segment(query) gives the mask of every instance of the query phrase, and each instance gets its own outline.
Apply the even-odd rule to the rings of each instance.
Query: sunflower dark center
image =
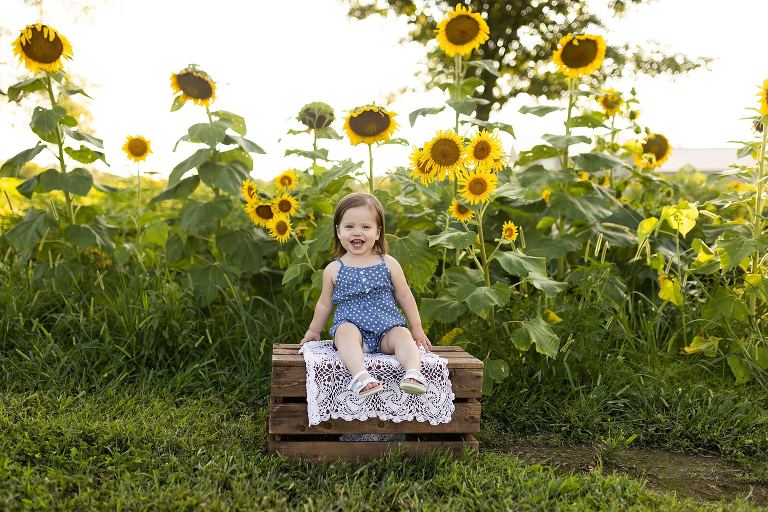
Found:
[[[604,96],[602,102],[605,107],[609,109],[615,108],[619,106],[621,102],[620,98],[616,95],[608,95]]]
[[[481,195],[485,193],[488,188],[488,184],[486,180],[482,178],[475,178],[470,181],[468,186],[468,190],[474,195]]]
[[[32,28],[32,36],[29,41],[22,45],[22,50],[27,57],[36,62],[43,64],[49,64],[58,60],[62,55],[64,47],[62,42],[57,33],[52,41],[43,35],[43,29],[48,27],[41,25],[39,31],[36,26]]]
[[[140,139],[131,139],[128,144],[128,150],[132,155],[137,157],[144,156],[147,152],[148,148],[146,142]]]
[[[565,45],[562,52],[562,60],[564,64],[570,68],[583,68],[593,63],[597,56],[598,52],[598,46],[597,41],[590,39],[582,39],[578,40],[574,38]]]
[[[292,207],[292,205],[290,201],[284,199],[278,202],[278,208],[280,211],[285,213],[290,211]]]
[[[473,153],[476,160],[483,160],[489,156],[491,152],[491,145],[486,141],[482,140],[476,143]]]
[[[510,226],[504,229],[504,236],[507,238],[514,238],[516,235],[516,228]]]
[[[669,144],[665,137],[659,135],[651,135],[645,144],[643,144],[643,153],[649,153],[654,155],[657,161],[661,159],[666,153],[669,147]]]
[[[179,87],[185,95],[191,98],[202,100],[210,99],[214,93],[210,82],[204,78],[192,72],[182,72],[176,76],[177,83]]]
[[[461,148],[453,141],[449,139],[438,139],[432,146],[430,153],[430,155],[433,161],[442,166],[451,166],[457,163],[461,154]]]
[[[390,127],[391,120],[388,114],[375,110],[366,110],[349,119],[349,123],[350,127],[355,134],[364,137],[370,137],[378,135],[386,131]]]
[[[269,205],[260,205],[255,208],[256,213],[259,218],[268,220],[273,218],[274,213]]]
[[[463,215],[470,211],[469,210],[469,209],[463,205],[459,204],[458,204],[456,208],[459,213]]]
[[[466,15],[459,15],[449,21],[445,27],[445,35],[449,42],[455,45],[463,45],[473,40],[479,33],[480,29],[480,25],[473,17]]]
[[[278,235],[283,236],[288,233],[288,224],[284,221],[278,221],[275,225],[275,231],[276,231]]]
[[[288,187],[292,185],[293,181],[289,176],[284,176],[280,178],[280,185],[284,187]]]
[[[249,198],[253,198],[254,197],[256,192],[255,188],[251,185],[248,185],[246,188],[246,194]]]

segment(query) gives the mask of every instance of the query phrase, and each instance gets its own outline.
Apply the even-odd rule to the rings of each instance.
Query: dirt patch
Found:
[[[745,481],[749,471],[743,466],[715,456],[682,454],[653,449],[627,448],[611,455],[610,459],[602,458],[602,472],[608,473],[614,470],[644,481],[648,488],[662,492],[675,492],[678,496],[702,500],[732,500],[739,497],[746,498],[755,505],[768,505],[768,485]],[[594,472],[599,470],[601,461],[600,449],[590,446],[564,446],[560,447],[512,445],[499,448],[503,452],[513,453],[537,463],[544,463],[560,471]]]

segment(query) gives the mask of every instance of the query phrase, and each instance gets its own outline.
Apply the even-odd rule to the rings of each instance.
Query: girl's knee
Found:
[[[346,322],[338,326],[335,332],[334,340],[337,345],[340,343],[358,342],[358,344],[362,343],[362,335],[359,329],[354,324]]]

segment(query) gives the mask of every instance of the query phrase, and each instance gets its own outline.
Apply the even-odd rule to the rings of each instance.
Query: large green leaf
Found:
[[[210,158],[212,151],[206,147],[198,150],[189,157],[178,164],[174,168],[170,173],[168,183],[170,187],[176,184],[188,170],[199,166],[205,162]]]
[[[756,246],[755,240],[751,238],[744,238],[737,235],[732,237],[730,233],[726,233],[725,237],[717,242],[717,251],[720,257],[721,266],[723,271],[728,271],[738,266],[741,261],[749,257],[751,253],[755,250]]]
[[[227,122],[230,128],[234,131],[242,136],[246,135],[246,131],[247,132],[245,119],[243,117],[228,111],[219,110],[217,111],[211,112],[211,115]]]
[[[407,238],[400,238],[390,234],[386,236],[391,255],[401,263],[406,277],[410,285],[418,290],[423,290],[434,275],[438,264],[438,251],[429,248],[427,236],[421,231],[412,231]]]
[[[87,164],[92,163],[98,159],[106,163],[105,155],[104,153],[95,151],[85,146],[81,145],[79,149],[76,150],[66,146],[65,151],[70,157],[79,162]]]
[[[82,196],[86,196],[93,185],[93,179],[89,171],[83,168],[76,168],[64,175],[55,169],[48,169],[39,175],[41,185],[45,191],[59,190]]]
[[[295,155],[303,157],[309,159],[314,160],[318,160],[329,161],[329,153],[328,149],[322,148],[312,151],[303,150],[297,149],[289,149],[285,151],[285,156]]]
[[[91,224],[77,224],[68,226],[64,233],[64,239],[83,249],[94,247],[111,252],[115,245],[111,236],[109,227],[101,223],[95,223]]]
[[[484,318],[488,318],[490,313],[494,307],[502,307],[508,302],[511,297],[512,287],[503,283],[496,283],[490,287],[483,286],[465,285],[457,289],[457,300],[466,303],[470,310],[476,314]]]
[[[150,204],[156,202],[172,199],[182,199],[188,197],[198,186],[200,182],[199,176],[195,175],[184,179],[172,186],[168,188],[150,200]]]
[[[51,215],[44,211],[41,211],[34,208],[29,208],[25,214],[24,218],[6,233],[5,236],[11,246],[20,251],[32,251],[36,245],[48,230],[57,227],[57,222]]]
[[[188,270],[193,286],[194,295],[199,304],[203,306],[207,305],[214,301],[218,295],[220,290],[228,288],[227,273],[220,265],[214,264],[201,266],[193,267]]]
[[[752,376],[749,370],[742,360],[740,356],[735,354],[727,355],[727,362],[735,378],[735,384],[743,384],[751,380]]]
[[[497,130],[505,132],[509,134],[514,137],[516,137],[514,130],[512,125],[506,123],[500,122],[491,122],[478,119],[472,119],[467,122],[473,125],[481,127],[489,131],[493,130]]]
[[[572,157],[575,164],[580,168],[589,172],[596,172],[605,169],[616,169],[627,168],[629,167],[627,163],[612,156],[601,153],[583,153]]]
[[[246,152],[239,148],[235,148],[230,150],[220,153],[218,157],[218,162],[222,164],[228,164],[235,161],[242,163],[244,165],[247,172],[253,171],[253,160],[249,153]]]
[[[493,75],[494,76],[499,77],[500,73],[498,69],[498,64],[495,60],[491,59],[482,59],[480,60],[469,60],[464,63],[468,66],[479,68]]]
[[[230,213],[232,206],[232,202],[230,198],[226,196],[219,196],[207,202],[202,203],[195,200],[189,200],[184,206],[180,214],[180,226],[187,231],[198,231],[206,227],[213,225],[216,221],[224,218]]]
[[[424,323],[430,323],[437,321],[444,323],[451,323],[456,321],[460,316],[466,312],[466,306],[455,297],[446,294],[435,298],[422,298],[420,302],[419,312]]]
[[[560,150],[550,145],[539,144],[534,146],[529,150],[520,152],[517,163],[518,166],[525,166],[538,161],[560,156]]]
[[[732,293],[727,287],[718,287],[710,296],[702,311],[702,318],[719,324],[723,321],[728,322],[739,321],[743,322],[747,320],[749,311],[746,304]]]
[[[568,219],[585,221],[593,224],[613,214],[613,208],[614,204],[608,199],[593,192],[591,185],[585,182],[580,182],[570,185],[565,193],[553,194],[552,195],[549,205],[550,210],[555,214],[559,214],[563,215]]]
[[[225,124],[220,122],[214,122],[210,123],[198,123],[189,127],[188,134],[189,138],[194,142],[201,142],[213,149],[224,140],[227,128]]]
[[[545,274],[537,272],[530,272],[526,279],[532,283],[534,287],[544,292],[547,297],[554,297],[567,289],[567,283],[552,280]]]
[[[8,101],[17,101],[21,99],[24,93],[29,93],[45,89],[46,85],[44,80],[38,77],[34,77],[17,83],[9,87],[7,91]]]
[[[445,102],[458,113],[466,115],[470,115],[474,112],[478,105],[484,105],[489,103],[489,101],[482,98],[469,98],[461,100],[449,100]]]
[[[32,117],[30,125],[32,131],[42,139],[48,142],[56,142],[55,135],[59,127],[59,123],[67,114],[66,109],[60,106],[56,106],[52,109],[47,109],[37,106],[33,111]]]
[[[531,256],[515,251],[497,251],[493,258],[499,262],[506,272],[512,275],[520,277],[525,277],[531,272],[536,272],[546,276],[546,258],[543,257]]]
[[[22,151],[4,162],[0,170],[0,177],[18,177],[18,173],[23,166],[28,162],[34,159],[46,146],[43,144],[38,143],[35,147]]]
[[[249,153],[265,154],[265,152],[262,148],[252,141],[243,137],[239,137],[234,135],[228,135],[228,138],[233,140],[240,148]]]
[[[556,358],[560,347],[560,339],[554,332],[548,323],[543,320],[539,315],[532,320],[522,322],[522,326],[512,333],[512,343],[520,350],[527,350],[531,343],[534,343],[537,352],[553,359]]]
[[[444,107],[425,108],[421,108],[413,111],[409,114],[409,120],[411,127],[413,127],[417,118],[421,116],[432,115],[437,114],[443,111],[446,108]]]
[[[572,128],[577,127],[584,127],[591,128],[606,127],[603,121],[599,118],[594,115],[588,115],[575,116],[571,118],[569,124]]]
[[[550,186],[557,183],[565,183],[573,180],[573,173],[566,169],[550,170],[540,165],[534,165],[527,168],[516,176],[520,184],[523,188],[539,188],[543,186]]]
[[[103,141],[91,135],[80,132],[76,130],[69,130],[65,130],[72,139],[88,143],[98,148],[103,148]]]
[[[477,234],[473,232],[460,231],[454,228],[448,228],[447,230],[437,235],[432,235],[428,236],[429,244],[430,247],[437,245],[443,247],[461,250],[474,244],[476,240]]]
[[[582,135],[561,135],[545,134],[541,137],[552,146],[559,149],[563,150],[572,145],[583,143],[589,143],[592,141],[589,137]]]
[[[168,240],[169,230],[168,224],[164,220],[160,219],[151,223],[145,227],[141,234],[141,243],[155,245],[160,247],[165,246]]]
[[[489,359],[484,361],[483,384],[482,394],[487,396],[492,394],[493,388],[494,385],[502,382],[509,376],[509,367],[507,362],[501,359]]]
[[[345,160],[324,172],[320,177],[315,188],[314,192],[318,194],[325,192],[329,192],[325,189],[330,189],[332,184],[333,184],[340,180],[345,181],[350,178],[352,173],[362,166],[363,162],[362,161],[354,162],[350,160]]]
[[[206,162],[199,167],[198,172],[200,179],[209,186],[220,190],[235,196],[241,195],[240,188],[243,181],[249,177],[248,169],[241,161],[231,161],[225,165],[220,163]]]
[[[562,107],[558,106],[539,105],[537,106],[524,106],[519,109],[519,112],[525,114],[530,114],[542,117],[548,114],[553,112],[562,110]]]
[[[227,262],[238,267],[243,270],[247,271],[256,272],[260,271],[263,265],[263,255],[262,244],[255,234],[253,229],[235,229],[233,230],[222,230],[216,233],[216,243],[220,250],[224,255]]]

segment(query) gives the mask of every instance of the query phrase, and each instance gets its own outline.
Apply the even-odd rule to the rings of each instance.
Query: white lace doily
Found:
[[[432,353],[421,350],[422,372],[428,381],[426,394],[412,395],[400,390],[399,385],[405,373],[403,368],[392,354],[364,354],[365,367],[373,377],[380,381],[385,390],[380,393],[361,399],[347,388],[352,376],[341,361],[330,340],[306,342],[299,351],[304,357],[306,365],[307,408],[310,425],[316,425],[329,419],[364,420],[375,418],[397,422],[410,421],[428,422],[433,425],[449,422],[455,409],[453,401],[455,397],[448,375],[447,360]]]

